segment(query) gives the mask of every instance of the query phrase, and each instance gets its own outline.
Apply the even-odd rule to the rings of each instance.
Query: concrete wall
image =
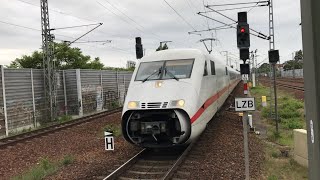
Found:
[[[295,129],[294,132],[294,157],[295,161],[296,161],[301,165],[308,167],[308,156],[307,139],[307,131],[303,129]]]

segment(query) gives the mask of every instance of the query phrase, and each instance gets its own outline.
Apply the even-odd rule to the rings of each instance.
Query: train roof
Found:
[[[157,51],[151,54],[144,57],[139,61],[142,62],[147,62],[163,60],[176,60],[177,58],[180,59],[186,59],[202,57],[204,56],[204,53],[201,51],[197,49],[169,49],[167,50]]]
[[[216,64],[221,64],[219,65],[226,66],[225,57],[218,53],[213,53],[209,54],[206,52],[202,51],[198,49],[169,49],[167,50],[157,51],[153,53],[142,58],[139,62],[148,62],[164,60],[170,60],[185,59],[202,58],[214,60]],[[229,66],[228,70],[237,73],[239,72],[235,70]]]

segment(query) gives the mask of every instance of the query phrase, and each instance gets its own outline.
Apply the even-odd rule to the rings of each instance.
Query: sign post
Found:
[[[105,131],[104,133],[105,137],[105,150],[109,150],[107,151],[112,150],[113,152],[114,148],[114,139],[113,134],[114,133],[110,132]]]
[[[246,97],[244,98],[235,98],[235,111],[242,112],[243,112],[242,121],[243,119],[243,127],[244,145],[245,163],[245,170],[246,180],[249,180],[249,157],[248,138],[248,111],[255,111],[255,99],[253,98]]]

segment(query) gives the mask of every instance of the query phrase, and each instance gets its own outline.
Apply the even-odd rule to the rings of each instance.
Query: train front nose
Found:
[[[124,114],[122,122],[123,126],[123,132],[126,139],[135,144],[145,147],[167,147],[185,143],[189,139],[191,132],[191,128],[190,119],[184,111],[180,109],[168,109],[166,110],[141,110],[129,111],[125,114]]]

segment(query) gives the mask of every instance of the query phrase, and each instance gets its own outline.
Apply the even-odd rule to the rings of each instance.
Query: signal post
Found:
[[[242,77],[243,75],[244,87],[244,93],[245,97],[247,97],[248,93],[247,84],[247,80],[245,76],[249,76],[250,72],[250,68],[248,63],[247,65],[246,62],[249,58],[250,36],[250,30],[249,25],[247,22],[247,12],[239,12],[238,15],[237,36],[237,45],[240,51],[240,58],[245,63],[241,64],[240,65],[240,69]],[[236,98],[235,103],[235,107],[237,108],[238,107],[237,111],[243,111],[243,115],[242,119],[243,123],[244,148],[245,162],[245,174],[246,180],[249,180],[250,175],[249,174],[249,158],[248,137],[248,109],[246,109],[244,105],[250,103],[246,101],[248,100],[248,98]],[[242,107],[238,105],[242,103]]]

